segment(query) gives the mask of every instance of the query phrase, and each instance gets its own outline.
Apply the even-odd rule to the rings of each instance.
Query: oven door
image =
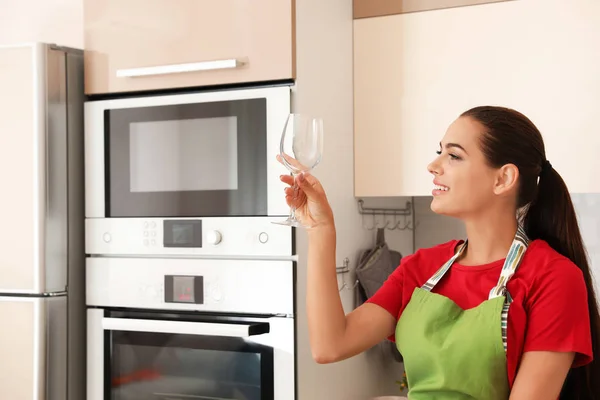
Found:
[[[219,217],[242,216],[282,216],[288,213],[279,176],[286,171],[274,159],[279,151],[281,133],[290,110],[290,87],[273,87],[269,88],[139,97],[112,100],[92,101],[85,103],[86,218],[118,217]]]
[[[230,400],[259,400],[294,399],[293,319],[276,317],[264,318],[237,318],[186,313],[129,312],[89,309],[88,314],[88,400]]]

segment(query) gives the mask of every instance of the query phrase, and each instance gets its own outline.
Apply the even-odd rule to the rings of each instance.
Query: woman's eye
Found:
[[[457,155],[452,153],[448,153],[448,157],[449,156],[451,160],[460,160],[461,158]],[[439,150],[435,152],[437,155],[441,155],[443,151]]]

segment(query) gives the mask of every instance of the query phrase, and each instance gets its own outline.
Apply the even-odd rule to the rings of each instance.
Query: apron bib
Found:
[[[503,266],[497,284],[491,289],[488,299],[476,307],[464,310],[450,299],[431,291],[466,248],[468,241],[463,244],[452,258],[445,263],[423,286],[415,289],[397,324],[395,335],[397,347],[403,357],[409,390],[408,397],[412,400],[461,400],[466,399],[489,400],[507,400],[510,392],[507,373],[506,354],[508,309],[512,300],[506,286],[520,264],[529,242],[523,230],[519,227]]]

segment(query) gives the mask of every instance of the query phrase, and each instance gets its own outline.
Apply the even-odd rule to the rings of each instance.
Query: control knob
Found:
[[[209,231],[206,235],[206,239],[209,244],[216,245],[220,243],[222,239],[222,236],[220,232],[216,230],[212,230],[214,231]]]

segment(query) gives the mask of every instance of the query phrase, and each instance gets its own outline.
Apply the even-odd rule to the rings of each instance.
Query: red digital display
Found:
[[[204,297],[203,276],[175,276],[167,275],[165,278],[165,302],[187,303],[196,304],[203,304]]]

